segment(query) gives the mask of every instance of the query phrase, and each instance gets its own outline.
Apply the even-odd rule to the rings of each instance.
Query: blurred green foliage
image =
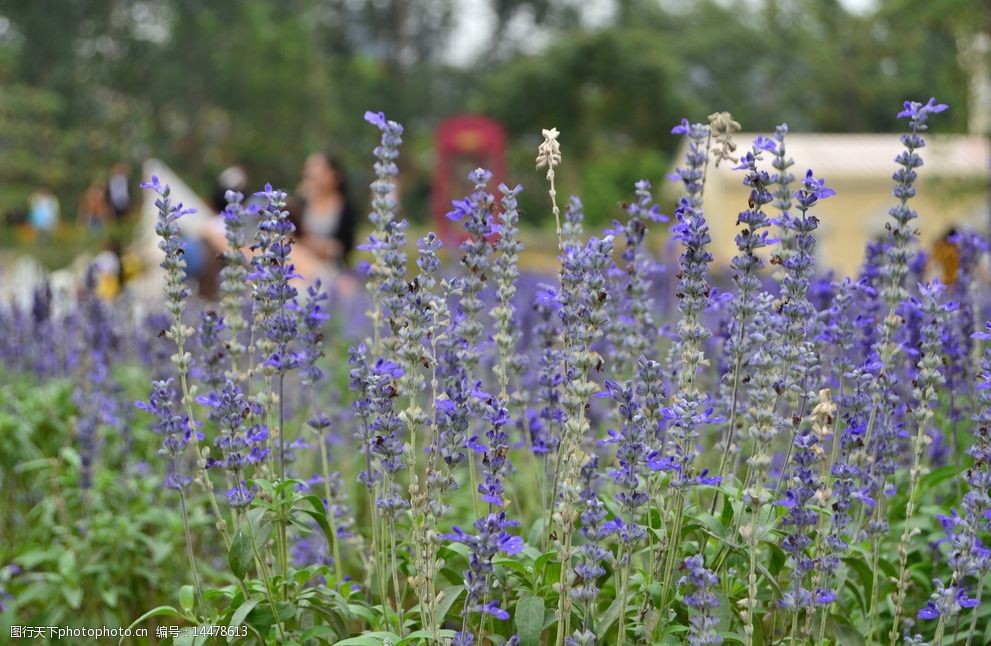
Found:
[[[235,161],[246,165],[253,180],[294,187],[307,152],[330,148],[344,160],[355,186],[367,184],[374,132],[359,122],[364,109],[384,110],[407,125],[411,152],[404,168],[405,207],[410,218],[425,220],[433,162],[431,132],[443,117],[470,109],[501,119],[511,136],[510,179],[530,187],[520,203],[535,221],[547,208],[531,163],[541,127],[558,126],[565,155],[561,193],[582,192],[593,222],[609,221],[617,199],[641,176],[660,183],[676,143],[668,129],[684,115],[697,120],[716,110],[730,109],[747,130],[769,131],[782,116],[795,130],[886,131],[894,129],[896,108],[904,98],[925,99],[933,94],[952,106],[945,128],[962,132],[967,124],[967,71],[961,67],[960,46],[990,25],[988,5],[967,0],[878,0],[869,13],[851,13],[837,0],[617,0],[598,18],[569,0],[491,0],[477,18],[485,25],[468,62],[452,46],[473,19],[462,0],[383,0],[361,4],[344,0],[58,0],[0,1],[0,213],[23,207],[23,198],[41,183],[54,183],[69,216],[82,189],[117,161],[138,162],[151,155],[162,158],[206,194],[219,170]]]
[[[26,206],[30,194],[40,186],[55,186],[64,180],[66,170],[63,151],[55,121],[62,108],[58,95],[53,92],[18,83],[0,83],[0,148],[5,152],[0,157],[0,204]]]

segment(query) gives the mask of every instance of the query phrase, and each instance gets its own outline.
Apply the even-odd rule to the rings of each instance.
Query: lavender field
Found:
[[[473,192],[453,204],[449,217],[465,234],[456,249],[432,233],[411,241],[394,197],[404,128],[381,113],[365,113],[366,128],[377,128],[370,237],[364,242],[366,290],[350,297],[296,279],[286,193],[268,185],[256,198],[228,191],[219,302],[203,303],[190,292],[177,222],[187,213],[158,178],[144,178],[157,206],[165,292],[149,304],[98,298],[93,285],[67,307],[39,283],[30,302],[0,304],[0,620],[4,642],[15,626],[118,626],[149,631],[122,643],[557,645],[634,644],[991,644],[991,495],[991,306],[984,234],[960,229],[950,239],[960,260],[951,281],[931,279],[912,204],[926,160],[926,137],[948,107],[931,99],[902,106],[902,152],[891,162],[892,194],[885,236],[866,247],[859,275],[843,279],[816,261],[817,205],[835,194],[828,180],[790,160],[786,124],[753,141],[732,141],[740,127],[727,112],[673,126],[689,145],[675,177],[682,197],[670,205],[647,180],[637,181],[605,232],[585,225],[581,200],[556,194],[556,174],[568,159],[568,132],[546,129],[534,163],[548,181],[525,191],[543,195],[548,236],[556,229],[560,272],[536,277],[519,271],[519,186],[493,185],[487,169],[472,171]],[[706,211],[705,178],[715,163],[733,165],[750,198],[733,214]],[[726,272],[714,269],[707,220],[735,218],[737,254]]]

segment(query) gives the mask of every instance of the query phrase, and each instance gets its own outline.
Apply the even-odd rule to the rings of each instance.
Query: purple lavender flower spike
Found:
[[[483,403],[483,415],[490,427],[486,434],[488,445],[480,445],[484,453],[482,460],[484,479],[478,486],[478,492],[483,500],[491,506],[500,508],[506,505],[504,498],[504,476],[513,468],[508,459],[509,438],[504,428],[510,421],[509,413],[501,404],[498,398],[483,392],[477,391],[474,396]]]
[[[477,534],[469,534],[456,526],[444,538],[467,545],[471,550],[468,569],[464,571],[464,580],[466,591],[464,613],[477,612],[489,615],[504,620],[510,616],[502,610],[497,599],[492,599],[491,579],[494,569],[492,561],[497,554],[513,555],[522,551],[524,544],[522,539],[505,531],[520,524],[515,521],[507,520],[505,512],[498,512],[489,514],[473,523]]]
[[[723,643],[723,638],[715,631],[719,619],[713,615],[713,611],[720,606],[719,601],[713,591],[719,583],[718,575],[705,568],[702,555],[694,555],[684,560],[681,566],[687,573],[678,580],[678,587],[687,589],[683,600],[690,610],[688,642],[692,646],[718,646]]]
[[[323,370],[315,364],[323,354],[324,329],[326,322],[330,317],[323,304],[329,301],[329,296],[319,279],[307,288],[306,297],[299,313],[299,320],[302,326],[299,336],[300,346],[298,361],[303,384],[314,385],[324,377]]]
[[[154,415],[157,421],[153,428],[155,432],[163,436],[161,454],[170,459],[171,471],[166,480],[166,487],[173,489],[184,489],[192,482],[192,478],[182,472],[182,456],[192,437],[189,419],[176,411],[176,394],[170,379],[165,381],[157,381],[152,384],[152,392],[148,402],[137,402],[135,406]]]
[[[213,416],[218,422],[220,433],[215,442],[222,456],[220,460],[209,458],[207,462],[207,468],[218,468],[230,472],[230,480],[234,485],[227,493],[228,502],[233,507],[247,506],[254,499],[254,492],[245,486],[243,479],[250,468],[264,460],[269,452],[266,443],[268,436],[268,429],[263,426],[248,427],[247,420],[250,408],[240,387],[233,380],[227,380],[219,398],[211,404],[214,406]]]
[[[930,115],[940,113],[949,108],[946,104],[937,104],[935,98],[931,97],[925,104],[913,101],[904,101],[904,109],[896,115],[899,118],[908,118],[913,128],[921,131],[927,129],[926,123]]]
[[[622,297],[610,300],[612,307],[610,336],[614,345],[615,375],[630,375],[639,356],[644,355],[651,356],[658,339],[652,315],[653,302],[650,296],[651,289],[649,252],[644,246],[648,221],[667,222],[667,217],[660,214],[658,206],[654,203],[650,183],[646,180],[639,180],[635,186],[636,199],[625,207],[629,218],[622,224],[616,221],[613,233],[625,236],[625,247],[620,257],[625,266],[617,267],[619,279],[617,291]]]

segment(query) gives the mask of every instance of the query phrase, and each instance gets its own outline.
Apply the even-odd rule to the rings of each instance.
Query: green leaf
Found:
[[[898,576],[898,572],[893,562],[880,556],[878,560],[878,566],[883,574],[890,578],[895,578]]]
[[[385,643],[386,638],[390,640],[394,643],[401,641],[401,637],[394,633],[386,631],[377,631],[375,632],[366,633],[363,635],[347,639],[337,642],[337,646],[380,646]]]
[[[61,592],[69,605],[73,610],[77,610],[80,608],[83,596],[83,593],[81,589],[76,587],[63,587]]]
[[[256,605],[262,600],[258,598],[253,598],[247,600],[239,606],[232,616],[229,626],[233,628],[239,627],[244,621],[247,616]]]
[[[866,612],[867,608],[867,599],[871,598],[873,579],[872,574],[867,564],[860,558],[847,558],[842,561],[854,571],[860,581],[860,585],[856,585],[853,581],[847,580],[848,587],[855,593],[861,606],[861,610]]]
[[[352,614],[348,612],[346,601],[339,604],[335,604],[334,608],[323,607],[321,603],[314,606],[313,610],[324,617],[329,623],[329,627],[340,637],[346,636],[352,632],[349,628],[352,620]]]
[[[247,533],[242,530],[238,530],[231,544],[228,555],[228,563],[233,574],[243,580],[254,560],[254,552],[251,540]]]
[[[758,561],[755,564],[756,569],[770,584],[773,588],[776,594],[780,597],[781,593],[780,587],[776,579],[767,569],[762,563]]]
[[[294,494],[299,490],[308,486],[306,482],[302,480],[290,478],[285,478],[287,479],[279,480],[275,485],[274,490],[281,494]]]
[[[521,574],[526,574],[527,565],[519,560],[503,557],[497,557],[492,560],[493,564],[513,570]]]
[[[534,566],[537,571],[542,571],[546,566],[552,559],[556,558],[556,552],[552,551],[549,551],[542,554],[536,558],[534,562]]]
[[[261,604],[257,606],[249,616],[249,623],[257,627],[260,626],[265,627],[273,625],[278,621],[285,622],[293,618],[296,614],[297,609],[295,603],[285,602],[276,602],[276,608],[278,612],[278,617],[276,618],[270,603]]]
[[[528,596],[519,600],[516,606],[514,621],[522,646],[537,646],[543,628],[545,605],[543,598],[535,596]]]
[[[188,612],[193,610],[194,604],[194,590],[192,585],[184,585],[180,588],[179,595],[179,599],[180,607]]]
[[[134,628],[149,618],[159,616],[165,616],[178,618],[192,622],[192,618],[186,616],[173,607],[169,606],[158,606],[140,616],[128,628],[129,630]],[[124,638],[117,643],[122,643]]]
[[[311,509],[301,509],[301,511],[316,521],[329,545],[333,545],[333,531],[327,519],[327,511],[321,499],[315,495],[308,495],[301,498],[302,501],[310,505]]]
[[[224,586],[226,587],[209,589],[202,592],[203,600],[207,602],[217,602],[217,605],[229,605],[234,598],[240,594],[240,589],[235,586]]]
[[[734,516],[733,500],[737,499],[735,493],[733,496],[725,495],[723,507],[721,512],[720,521],[724,527],[731,527]]]
[[[767,568],[769,572],[773,577],[777,577],[780,573],[786,561],[786,556],[784,551],[778,546],[772,543],[766,543],[769,549],[770,555],[770,559]]]
[[[116,608],[118,599],[118,593],[116,589],[107,589],[100,593],[102,600],[106,603],[108,607],[112,608]]]
[[[249,483],[249,485],[255,485],[263,491],[267,493],[273,492],[274,486],[272,482],[266,479],[259,478],[257,479],[252,479]]]
[[[842,618],[833,614],[827,621],[827,632],[834,636],[834,644],[841,644],[844,646],[864,646],[865,642],[860,630],[849,624]]]
[[[401,640],[397,646],[405,646],[419,643],[422,640],[426,640],[426,643],[431,643],[433,636],[432,632],[428,630],[418,630],[411,633]],[[452,639],[456,633],[453,629],[442,629],[438,631],[441,638],[448,639]]]
[[[313,643],[313,640],[321,640],[327,643],[334,643],[338,635],[329,626],[319,625],[311,628],[304,632],[301,637],[303,643]]]
[[[77,564],[74,552],[67,550],[61,553],[58,560],[58,570],[62,578],[74,580],[78,578]]]
[[[460,556],[467,562],[471,557],[472,553],[469,547],[461,543],[449,543],[449,544],[441,546],[438,551],[439,556],[440,556],[446,560],[449,558],[447,554],[448,552],[452,552],[456,555]]]
[[[621,599],[616,598],[598,620],[596,626],[598,634],[605,634],[617,620],[619,616]]]
[[[957,467],[953,465],[948,465],[933,470],[921,478],[920,483],[920,492],[928,491],[938,486],[939,484],[956,476],[959,471]]]
[[[36,568],[41,564],[51,559],[53,555],[53,551],[35,550],[31,550],[20,555],[16,560],[17,564],[28,571]]]
[[[64,447],[60,450],[59,454],[62,459],[71,466],[78,469],[81,465],[81,460],[79,455],[76,451],[69,447]]]
[[[350,613],[364,619],[368,626],[373,626],[378,619],[378,615],[370,608],[363,604],[357,604],[353,603],[348,605],[348,609]]]
[[[459,584],[444,588],[438,595],[439,599],[436,606],[439,623],[445,619],[451,608],[460,596],[464,589],[463,585]]]
[[[693,515],[693,519],[699,523],[705,532],[722,543],[732,548],[742,548],[735,540],[735,537],[731,535],[732,528],[725,525],[718,519],[707,513],[699,513]],[[688,532],[682,531],[682,538],[688,537]]]
[[[24,474],[31,471],[47,468],[51,465],[51,460],[48,458],[40,458],[32,460],[28,460],[20,463],[15,466],[14,472],[20,474]]]
[[[542,541],[545,530],[545,519],[541,517],[531,524],[527,539],[528,544],[533,545],[540,545]]]

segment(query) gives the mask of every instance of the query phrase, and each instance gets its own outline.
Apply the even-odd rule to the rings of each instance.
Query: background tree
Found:
[[[990,24],[988,4],[964,0],[882,0],[867,14],[850,13],[839,0],[697,0],[616,0],[597,12],[577,0],[488,0],[488,12],[465,17],[466,0],[380,0],[364,3],[343,0],[51,0],[0,0],[0,58],[3,62],[5,123],[19,123],[4,140],[7,151],[14,146],[56,183],[64,204],[73,204],[82,187],[115,162],[159,156],[205,191],[221,168],[233,162],[247,163],[253,177],[294,187],[304,154],[315,149],[335,149],[352,169],[362,169],[372,133],[355,125],[365,109],[385,109],[406,124],[412,153],[403,169],[407,212],[414,218],[425,213],[433,163],[432,130],[442,118],[469,109],[490,114],[504,122],[511,136],[512,178],[529,179],[539,126],[559,126],[570,157],[562,170],[563,190],[584,193],[591,218],[612,219],[617,200],[639,176],[661,181],[675,142],[667,131],[682,115],[698,120],[714,110],[731,109],[747,130],[768,131],[783,118],[797,131],[889,131],[896,127],[891,107],[907,97],[939,96],[953,106],[944,127],[964,131],[967,121],[967,76],[960,63],[961,44]],[[488,32],[474,48],[479,58],[466,64],[451,50],[454,32],[469,20],[483,20]],[[537,196],[522,195],[524,212],[544,208]],[[33,134],[22,124],[35,124],[48,135]],[[369,179],[359,170],[353,178],[357,186]],[[27,184],[41,181],[41,174],[25,176]]]

